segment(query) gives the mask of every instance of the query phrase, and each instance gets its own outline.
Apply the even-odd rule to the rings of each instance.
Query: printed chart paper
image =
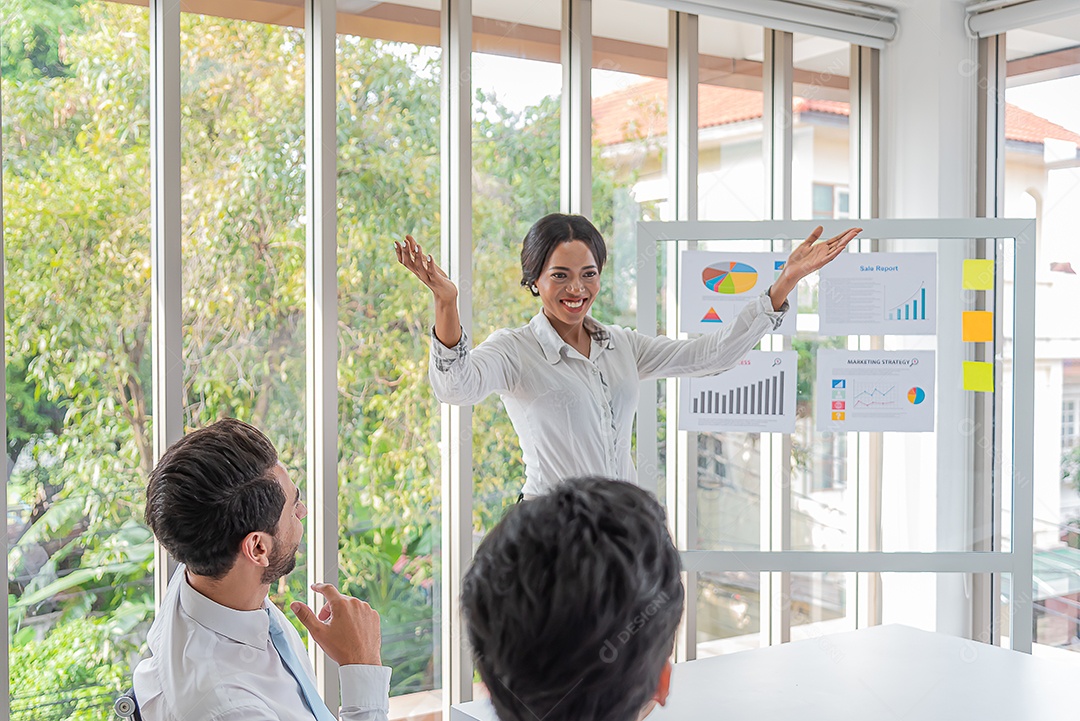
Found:
[[[749,253],[701,251],[684,251],[681,256],[680,303],[680,331],[688,333],[710,333],[722,329],[725,324],[731,323],[748,303],[758,299],[780,275],[787,257],[781,253]],[[788,297],[790,308],[776,334],[794,335],[796,327],[797,294],[794,290]]]
[[[842,432],[849,431],[933,431],[935,416],[935,355],[933,351],[855,351],[820,349],[817,354],[817,430],[822,431]]]
[[[819,331],[822,335],[931,335],[936,334],[937,294],[936,271],[936,253],[843,253],[820,270],[819,301],[820,324]]]
[[[724,431],[793,433],[795,429],[798,355],[796,351],[767,352],[751,351],[739,365],[719,375],[702,378],[683,378],[680,382],[680,411],[679,426],[680,430],[720,432]]]

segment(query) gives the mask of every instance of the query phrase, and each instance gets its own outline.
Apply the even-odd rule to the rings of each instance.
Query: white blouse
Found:
[[[476,404],[494,392],[500,395],[520,441],[526,473],[523,494],[538,495],[550,491],[560,480],[586,475],[597,475],[637,482],[631,454],[632,425],[639,398],[639,381],[665,377],[714,375],[734,367],[768,332],[779,328],[789,303],[776,312],[767,293],[745,307],[734,321],[715,332],[692,340],[651,337],[622,327],[602,325],[588,316],[585,322],[593,337],[588,359],[560,337],[541,310],[525,327],[499,330],[471,351],[465,333],[454,348],[447,348],[432,334],[429,375],[436,397],[442,402],[459,405]]]

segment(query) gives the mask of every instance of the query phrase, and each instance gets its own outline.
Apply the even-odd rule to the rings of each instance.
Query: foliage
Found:
[[[150,332],[149,18],[143,8],[95,0],[13,0],[4,4],[2,84],[6,277],[4,302],[12,508],[17,517],[9,556],[13,689],[20,697],[57,699],[57,718],[100,718],[112,692],[126,684],[152,614],[152,539],[141,523],[145,482],[153,461]],[[341,580],[346,591],[368,599],[384,617],[384,659],[394,666],[393,694],[430,688],[438,682],[435,653],[438,632],[439,413],[426,378],[430,300],[392,260],[392,240],[409,231],[437,255],[439,241],[440,73],[438,50],[339,35],[338,62],[339,509]],[[300,486],[305,462],[305,345],[303,40],[297,30],[184,13],[182,20],[183,343],[185,422],[193,428],[227,415],[243,418],[266,430]],[[491,93],[479,92],[474,130],[474,278],[476,341],[496,328],[525,323],[537,302],[517,284],[519,241],[536,217],[557,209],[559,104],[552,98],[522,112],[510,111]],[[523,480],[519,447],[500,402],[490,398],[475,414],[477,529],[489,528],[515,498]],[[617,216],[637,211],[613,175],[600,171],[595,176],[597,222],[606,233],[629,225]],[[279,605],[305,596],[305,574],[299,570],[270,594]],[[614,295],[596,306],[614,320]],[[43,718],[27,710],[13,718]]]
[[[1078,492],[1080,492],[1080,446],[1076,446],[1063,453],[1061,461],[1061,476],[1062,480],[1068,482]]]
[[[118,693],[130,687],[130,680],[115,661],[138,651],[131,643],[116,640],[118,631],[124,631],[112,620],[97,618],[81,618],[57,626],[43,639],[32,638],[33,632],[21,634],[14,638],[10,656],[12,697],[11,702],[12,719],[24,718],[39,721],[99,721]],[[139,611],[144,615],[148,608]]]
[[[54,0],[50,3],[37,0],[6,0],[0,15],[0,24],[4,29],[0,44],[0,73],[5,78],[59,77],[68,75],[70,71],[66,49],[68,36],[83,29],[81,15],[74,11],[81,0]]]

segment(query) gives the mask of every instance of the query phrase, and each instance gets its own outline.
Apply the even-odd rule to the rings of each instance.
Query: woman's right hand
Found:
[[[421,247],[411,235],[406,235],[403,243],[395,242],[395,249],[398,261],[423,282],[434,294],[436,301],[449,302],[455,302],[458,294],[457,288],[444,271],[435,263],[430,255],[426,255]]]

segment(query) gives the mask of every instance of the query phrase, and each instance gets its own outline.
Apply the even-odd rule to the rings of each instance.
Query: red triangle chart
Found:
[[[722,320],[714,308],[710,307],[708,311],[701,320],[701,322],[710,323],[722,323]]]

